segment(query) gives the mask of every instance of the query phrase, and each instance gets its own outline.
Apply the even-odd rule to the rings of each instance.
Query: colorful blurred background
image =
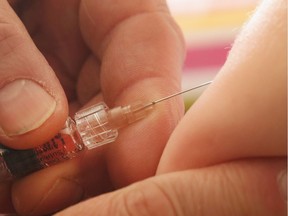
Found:
[[[183,32],[187,46],[186,58],[183,70],[182,88],[186,89],[193,86],[213,79],[225,61],[226,57],[236,36],[241,29],[241,27],[249,18],[255,9],[258,1],[260,0],[243,0],[237,1],[217,0],[167,0],[168,4],[173,15]],[[194,102],[204,89],[204,88],[184,95],[185,103],[187,108]]]

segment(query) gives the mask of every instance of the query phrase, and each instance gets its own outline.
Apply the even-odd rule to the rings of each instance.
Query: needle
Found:
[[[152,106],[160,102],[167,100],[171,98],[185,93],[191,91],[202,87],[208,85],[212,83],[214,81],[210,81],[203,83],[199,85],[183,91],[178,92],[168,96],[162,98],[151,102],[142,107],[141,109],[144,109],[150,106]]]

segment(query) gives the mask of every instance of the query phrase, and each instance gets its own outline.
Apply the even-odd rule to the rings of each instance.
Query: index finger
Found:
[[[101,60],[101,84],[104,100],[111,106],[130,103],[131,101],[140,100],[149,101],[179,90],[180,86],[180,73],[184,56],[184,48],[181,34],[169,13],[165,1],[130,1],[120,2],[113,0],[103,2],[90,0],[82,2],[81,21],[84,38],[96,56]],[[122,132],[116,144],[111,147],[107,155],[108,165],[112,179],[117,185],[127,184],[154,174],[158,161],[169,135],[175,126],[183,111],[180,101],[175,100],[160,107],[156,113],[146,120]]]
[[[137,100],[151,100],[176,92],[180,87],[180,73],[184,56],[184,47],[181,34],[171,17],[164,1],[145,0],[141,1],[101,1],[87,0],[81,1],[80,16],[80,26],[85,41],[101,64],[101,90],[105,101],[111,107],[115,105],[124,105]],[[159,105],[156,111],[143,120],[121,131],[116,143],[111,144],[105,153],[106,162],[103,162],[101,157],[97,157],[97,151],[88,152],[81,160],[77,160],[54,167],[46,172],[39,172],[15,183],[13,190],[13,197],[17,197],[17,204],[16,208],[19,212],[26,213],[32,210],[34,214],[41,214],[61,209],[83,198],[77,194],[77,199],[71,195],[75,191],[84,191],[90,195],[95,191],[111,180],[113,187],[119,187],[155,174],[157,165],[168,137],[183,113],[183,107],[180,99],[172,99],[172,101]],[[61,186],[54,190],[54,182],[61,182]],[[100,97],[95,97],[90,103],[95,103]],[[76,180],[77,184],[70,184]],[[105,165],[109,168],[107,173]],[[30,199],[26,199],[29,193]],[[29,185],[34,185],[32,189]],[[53,202],[56,198],[58,202]]]

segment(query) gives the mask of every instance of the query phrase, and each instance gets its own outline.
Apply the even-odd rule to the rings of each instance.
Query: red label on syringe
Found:
[[[54,138],[40,146],[35,148],[34,150],[36,154],[38,159],[44,167],[45,166],[50,166],[56,163],[69,159],[71,154],[78,152],[80,150],[78,145],[77,145],[69,134],[62,133],[58,133]]]

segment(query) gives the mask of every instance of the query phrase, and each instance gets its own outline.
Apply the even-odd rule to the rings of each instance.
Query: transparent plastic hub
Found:
[[[105,103],[100,103],[95,106],[90,107],[86,109],[84,109],[79,112],[75,114],[75,119],[77,130],[80,135],[85,146],[89,149],[95,148],[102,145],[112,142],[117,138],[118,134],[117,129],[112,129],[110,126],[108,117],[107,112],[109,109]]]
[[[147,116],[152,111],[155,104],[189,91],[202,87],[211,83],[210,81],[184,91],[176,93],[171,95],[148,103],[136,102],[126,106],[119,106],[109,110],[105,103],[102,102],[80,111],[74,116],[74,121],[72,118],[68,117],[64,126],[55,136],[48,141],[34,148],[23,150],[17,150],[9,148],[0,143],[0,182],[10,180],[14,178],[21,177],[45,168],[73,158],[77,156],[83,151],[87,149],[92,149],[111,142],[115,141],[118,135],[118,129],[125,127]]]

